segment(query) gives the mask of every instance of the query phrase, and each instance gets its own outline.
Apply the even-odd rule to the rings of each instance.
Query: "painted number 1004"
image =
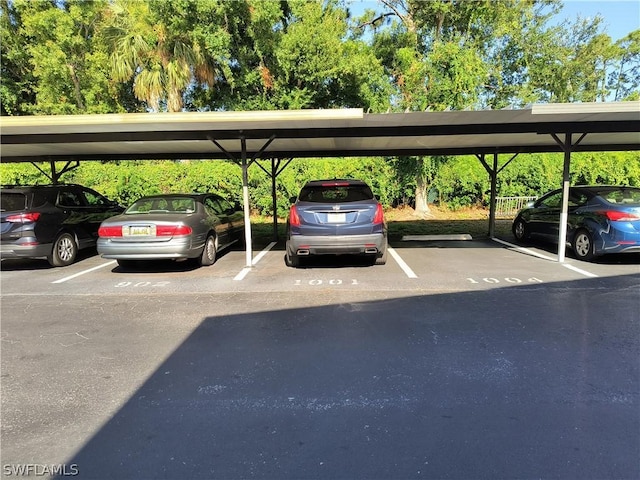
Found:
[[[467,279],[470,283],[475,284],[487,283],[492,284],[507,283],[511,284],[534,283],[543,283],[542,280],[535,277],[531,277],[524,280],[519,278],[511,277],[506,277],[502,279],[491,277],[486,277],[477,279],[468,277]]]

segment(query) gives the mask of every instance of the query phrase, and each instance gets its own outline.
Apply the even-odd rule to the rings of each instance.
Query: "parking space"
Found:
[[[612,258],[606,257],[594,263],[581,262],[568,258],[562,265],[556,261],[554,253],[535,246],[522,247],[507,240],[440,240],[398,242],[391,247],[387,265],[374,267],[365,259],[349,256],[308,258],[300,268],[286,268],[282,244],[271,244],[254,251],[254,266],[245,268],[245,252],[235,249],[224,252],[214,266],[198,268],[187,262],[159,262],[143,263],[132,269],[122,269],[116,262],[89,255],[69,267],[52,269],[44,260],[3,260],[2,294],[62,294],[163,293],[245,292],[350,290],[415,291],[459,291],[543,284],[581,279],[640,273],[639,255],[622,255]]]
[[[65,468],[83,478],[465,478],[523,477],[637,478],[640,473],[635,455],[640,447],[637,351],[640,339],[638,293],[640,261],[632,257],[588,264],[569,259],[566,265],[555,262],[553,253],[536,246],[522,247],[490,240],[452,241],[395,242],[385,266],[373,266],[351,257],[313,259],[302,268],[286,268],[282,244],[255,247],[253,268],[245,269],[245,251],[227,250],[212,267],[195,268],[185,263],[158,263],[127,271],[97,256],[87,256],[69,267],[51,269],[45,261],[2,262],[2,467]]]

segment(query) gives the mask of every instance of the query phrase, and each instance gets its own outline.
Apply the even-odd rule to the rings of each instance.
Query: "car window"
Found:
[[[370,200],[374,198],[370,188],[366,186],[339,185],[337,186],[305,186],[301,191],[299,197],[299,201],[323,203],[337,203]]]
[[[83,189],[82,192],[86,200],[88,205],[93,206],[108,206],[112,203],[105,197],[91,190]]]
[[[617,204],[634,205],[640,205],[640,189],[632,188],[621,188],[612,190],[597,192],[602,197],[607,201],[611,203]]]
[[[218,200],[220,207],[225,214],[234,210],[234,208],[231,204],[231,203],[226,200],[222,198],[218,198]]]
[[[61,190],[58,195],[58,199],[57,203],[62,206],[73,207],[78,207],[83,206],[83,202],[79,194],[71,190]]]
[[[205,200],[205,205],[214,213],[212,214],[220,215],[224,213],[225,213],[222,202],[221,201],[222,199],[214,197],[207,197]]]
[[[149,197],[147,198],[142,198],[133,203],[125,212],[125,214],[152,213],[193,213],[196,209],[194,200],[189,197],[166,197]]]
[[[23,210],[26,208],[26,204],[27,198],[25,194],[16,192],[3,192],[0,196],[0,207],[2,211],[12,211]]]
[[[576,206],[581,206],[586,204],[589,198],[584,192],[571,192],[570,196],[569,197],[569,206],[578,207]]]
[[[193,198],[174,198],[169,201],[169,209],[171,212],[184,213],[193,213],[195,210],[195,202]]]
[[[562,192],[558,192],[547,197],[540,199],[537,206],[543,206],[549,208],[560,208],[562,199]]]

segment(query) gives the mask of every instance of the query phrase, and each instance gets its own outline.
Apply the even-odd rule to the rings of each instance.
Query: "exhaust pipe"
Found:
[[[371,248],[367,247],[366,249],[365,247],[365,253],[368,254],[374,254],[378,253],[378,252],[377,248]]]
[[[296,253],[297,255],[302,256],[308,256],[310,253],[308,249],[298,249]]]

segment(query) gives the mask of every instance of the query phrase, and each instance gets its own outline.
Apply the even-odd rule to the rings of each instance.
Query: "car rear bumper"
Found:
[[[386,236],[382,233],[359,235],[327,236],[317,236],[291,235],[287,242],[287,250],[290,255],[311,255],[334,254],[375,254],[383,252],[386,246]]]
[[[596,248],[596,254],[599,255],[609,254],[624,253],[640,253],[640,243],[632,244],[623,244],[607,242],[602,248]]]
[[[640,252],[640,233],[636,230],[623,229],[611,227],[608,232],[599,234],[601,236],[594,236],[595,250],[597,255],[601,255],[613,253],[635,253]]]
[[[32,244],[22,245],[14,243],[0,243],[0,257],[5,258],[36,258],[47,257],[51,252],[53,247],[52,244]]]
[[[164,242],[149,242],[133,244],[124,242],[112,241],[108,239],[99,238],[97,244],[97,252],[104,258],[111,259],[134,260],[173,259],[194,258],[201,254],[203,245],[198,248],[192,248],[190,239],[174,239]]]

